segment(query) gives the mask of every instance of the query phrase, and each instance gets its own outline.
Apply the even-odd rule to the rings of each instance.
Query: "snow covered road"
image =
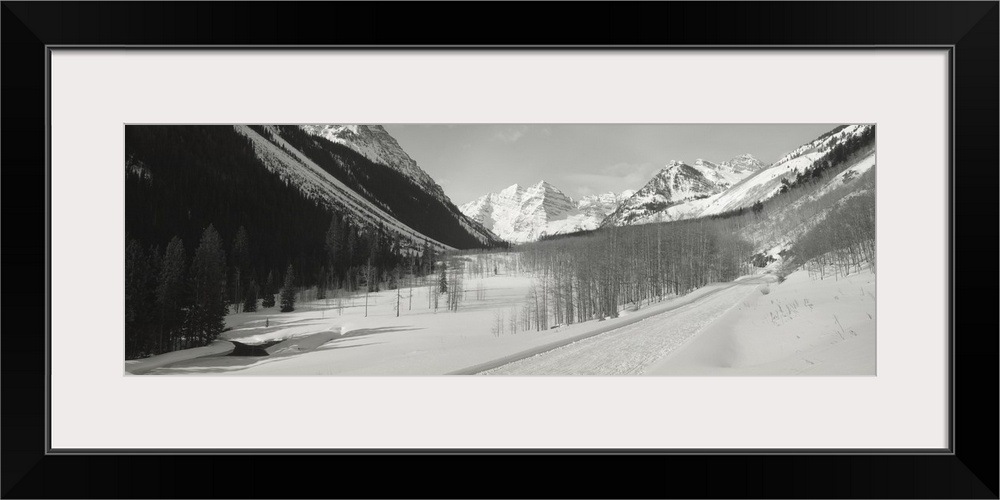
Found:
[[[520,359],[480,372],[484,375],[603,375],[642,374],[645,368],[668,354],[691,338],[705,327],[720,317],[761,286],[775,279],[771,275],[746,278],[727,284],[714,293],[701,296],[698,300],[608,331],[603,331],[555,348],[550,347],[542,352],[523,353]]]

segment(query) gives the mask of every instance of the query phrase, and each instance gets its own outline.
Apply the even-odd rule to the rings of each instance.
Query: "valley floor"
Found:
[[[548,330],[510,333],[509,318],[519,310],[532,282],[529,275],[500,275],[465,281],[466,295],[457,312],[447,312],[443,296],[436,312],[427,286],[412,288],[412,306],[406,286],[401,290],[399,318],[396,314],[397,295],[395,289],[371,294],[365,318],[364,295],[299,304],[293,313],[278,313],[276,309],[228,315],[226,324],[232,328],[211,346],[124,362],[129,374],[248,375],[376,375],[390,376],[462,374],[513,375],[603,375],[626,374],[667,375],[875,375],[875,279],[873,273],[861,273],[839,279],[813,280],[800,270],[779,285],[771,274],[740,278],[736,282],[711,284],[689,294],[627,310],[618,318],[561,326]],[[230,356],[234,343],[267,345],[268,356]],[[498,333],[498,319],[505,327]]]
[[[749,294],[734,307],[705,328],[688,343],[649,366],[645,373],[651,375],[701,375],[716,376],[739,375],[845,375],[876,376],[876,290],[874,273],[867,271],[836,279],[828,276],[825,280],[811,279],[804,270],[789,274],[785,282],[766,286],[767,294],[757,293]]]

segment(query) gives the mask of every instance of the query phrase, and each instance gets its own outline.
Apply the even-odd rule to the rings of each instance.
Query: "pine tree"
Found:
[[[150,261],[138,241],[128,238],[125,250],[125,281],[124,285],[125,297],[125,326],[126,356],[131,357],[137,357],[149,353],[150,338],[151,308],[153,301],[151,283],[155,286],[155,281],[151,281],[151,271]]]
[[[421,275],[426,275],[432,273],[434,270],[434,250],[429,246],[429,242],[425,239],[421,256]]]
[[[243,311],[248,312],[256,312],[257,308],[258,291],[258,287],[255,280],[251,278],[246,288],[243,306]]]
[[[226,261],[221,238],[211,223],[204,231],[193,259],[190,274],[193,303],[190,313],[191,319],[189,323],[190,333],[196,336],[202,345],[206,345],[215,339],[224,329],[224,320],[227,310],[225,298],[226,282]]]
[[[359,245],[357,232],[353,225],[348,225],[347,236],[346,240],[347,264],[349,266],[356,264],[355,260],[359,253],[358,248]]]
[[[241,225],[235,235],[230,255],[230,259],[232,267],[232,279],[231,283],[232,289],[230,298],[230,302],[236,306],[236,311],[239,312],[240,302],[244,299],[243,286],[243,282],[248,270],[250,258],[249,239],[246,229]]]
[[[325,266],[321,266],[319,273],[316,279],[317,286],[317,290],[316,299],[325,299],[327,295],[327,290],[329,282],[328,274]]]
[[[382,238],[381,229],[377,228],[372,232],[368,247],[369,253],[368,264],[368,268],[366,272],[366,283],[368,292],[380,292],[379,284],[381,276],[381,268],[379,263],[382,255],[381,248],[382,244],[381,242]]]
[[[273,271],[269,271],[264,287],[263,298],[261,305],[262,307],[267,308],[274,307],[276,302],[275,299],[275,283]]]
[[[369,258],[368,262],[365,268],[366,283],[365,304],[365,318],[368,314],[368,305],[369,293],[371,290],[371,286],[373,266],[371,264],[371,258]]]
[[[440,268],[439,283],[439,293],[448,293],[447,267],[446,263],[443,260]]]
[[[161,331],[164,335],[168,350],[178,349],[175,342],[184,319],[184,310],[187,305],[186,258],[183,241],[175,236],[167,245],[159,276],[159,282],[156,293],[156,302]]]
[[[280,312],[289,312],[294,311],[295,295],[294,274],[293,267],[290,263],[287,269],[283,287],[280,294],[281,306]]]
[[[340,262],[344,260],[343,251],[345,240],[339,216],[335,214],[331,219],[330,225],[326,234],[324,244],[326,252],[327,261],[330,271],[333,276],[340,276]]]

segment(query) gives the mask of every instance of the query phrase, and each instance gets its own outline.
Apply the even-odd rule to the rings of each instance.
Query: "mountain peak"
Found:
[[[750,153],[743,153],[745,154],[738,155],[734,157],[729,161],[731,162],[737,160],[746,160],[759,161]]]
[[[538,190],[538,189],[542,190],[551,191],[562,192],[560,190],[550,183],[544,180],[539,181],[539,182],[532,186],[532,188]]]
[[[758,170],[765,167],[763,163],[757,159],[750,153],[746,153],[741,155],[736,156],[722,164],[736,172],[749,172]]]
[[[402,148],[395,139],[380,125],[313,124],[299,126],[307,133],[347,147],[353,150],[372,161],[389,167],[401,173],[445,203],[450,203],[442,188],[425,172],[417,164]]]
[[[516,183],[496,193],[502,196],[514,196],[519,193],[524,191],[523,187]]]
[[[606,196],[596,195],[577,202],[546,180],[542,180],[526,188],[515,184],[497,193],[490,193],[459,208],[463,213],[489,228],[498,236],[510,242],[519,243],[538,240],[542,235],[563,233],[586,229],[595,229],[601,220],[616,207],[619,200],[612,192]]]

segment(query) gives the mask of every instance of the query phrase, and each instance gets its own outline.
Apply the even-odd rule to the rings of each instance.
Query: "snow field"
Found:
[[[446,310],[446,298],[442,295],[436,313],[428,285],[437,285],[435,276],[429,277],[424,285],[413,287],[412,311],[409,307],[409,289],[404,285],[400,292],[400,316],[396,317],[396,289],[369,294],[368,317],[364,315],[364,293],[339,301],[335,298],[296,304],[295,312],[279,313],[276,308],[227,316],[227,324],[232,330],[222,333],[222,339],[254,344],[285,339],[282,343],[266,348],[271,355],[266,357],[224,356],[230,351],[179,357],[146,370],[151,374],[183,374],[202,375],[227,374],[267,375],[442,375],[573,337],[592,329],[608,327],[628,320],[624,317],[601,322],[593,321],[541,331],[505,332],[498,336],[494,331],[497,312],[519,314],[532,282],[531,275],[501,275],[464,280],[465,295],[456,313]],[[485,299],[476,300],[480,285]],[[695,298],[704,291],[700,290],[688,295]],[[686,296],[676,300],[691,300]]]
[[[850,375],[876,375],[876,313],[875,274],[867,271],[836,279],[813,280],[804,269],[790,274],[784,282],[770,284],[768,294],[756,293],[749,296],[683,346],[650,367],[645,373],[655,375]]]
[[[744,297],[753,292],[761,284],[774,277],[745,277],[734,282],[717,286],[713,293],[698,294],[702,300],[691,301],[680,307],[651,316],[603,334],[587,338],[574,343],[487,371],[485,375],[635,375],[642,374],[645,368],[669,353],[734,306]]]
[[[400,316],[396,317],[396,289],[369,294],[368,316],[365,318],[364,294],[300,303],[292,313],[278,313],[276,308],[250,313],[230,314],[227,319],[228,330],[212,345],[124,363],[130,374],[247,375],[372,375],[381,376],[462,374],[523,375],[875,375],[875,275],[869,271],[835,279],[814,280],[804,271],[796,271],[780,284],[770,275],[745,277],[734,282],[712,284],[681,297],[674,297],[634,310],[624,310],[618,318],[560,326],[549,330],[496,333],[497,314],[519,314],[533,279],[528,273],[466,278],[464,298],[457,312],[447,311],[445,297],[441,295],[437,311],[433,310],[434,276],[412,289],[412,310],[406,285],[400,290]],[[252,344],[279,341],[266,349],[270,356],[229,356],[233,341]]]
[[[294,313],[280,313],[274,308],[252,313],[230,314],[226,324],[232,329],[223,333],[219,343],[230,346],[227,350],[168,353],[171,358],[143,367],[142,373],[203,375],[226,374],[264,375],[442,375],[452,373],[475,373],[474,367],[494,364],[499,359],[515,359],[587,336],[642,321],[649,316],[697,302],[733,284],[713,284],[686,295],[651,304],[636,311],[627,311],[617,318],[561,326],[543,331],[521,331],[511,334],[505,323],[505,331],[498,335],[495,328],[498,312],[507,321],[511,312],[519,315],[532,282],[531,275],[501,275],[478,279],[465,278],[465,296],[457,312],[447,311],[445,297],[441,296],[438,310],[434,312],[431,284],[436,287],[436,277],[429,277],[424,285],[413,287],[412,309],[409,309],[409,290],[405,285],[400,291],[400,316],[396,317],[396,289],[369,294],[368,317],[364,315],[364,294],[355,294],[349,298],[319,300],[297,304]],[[266,349],[270,356],[225,356],[232,350],[228,340],[249,344],[284,340]],[[480,286],[484,298],[476,301]]]
[[[205,357],[216,356],[223,356],[233,351],[235,346],[231,342],[220,340],[206,346],[170,352],[142,359],[130,360],[125,360],[125,373],[136,375],[146,373],[161,367]]]

